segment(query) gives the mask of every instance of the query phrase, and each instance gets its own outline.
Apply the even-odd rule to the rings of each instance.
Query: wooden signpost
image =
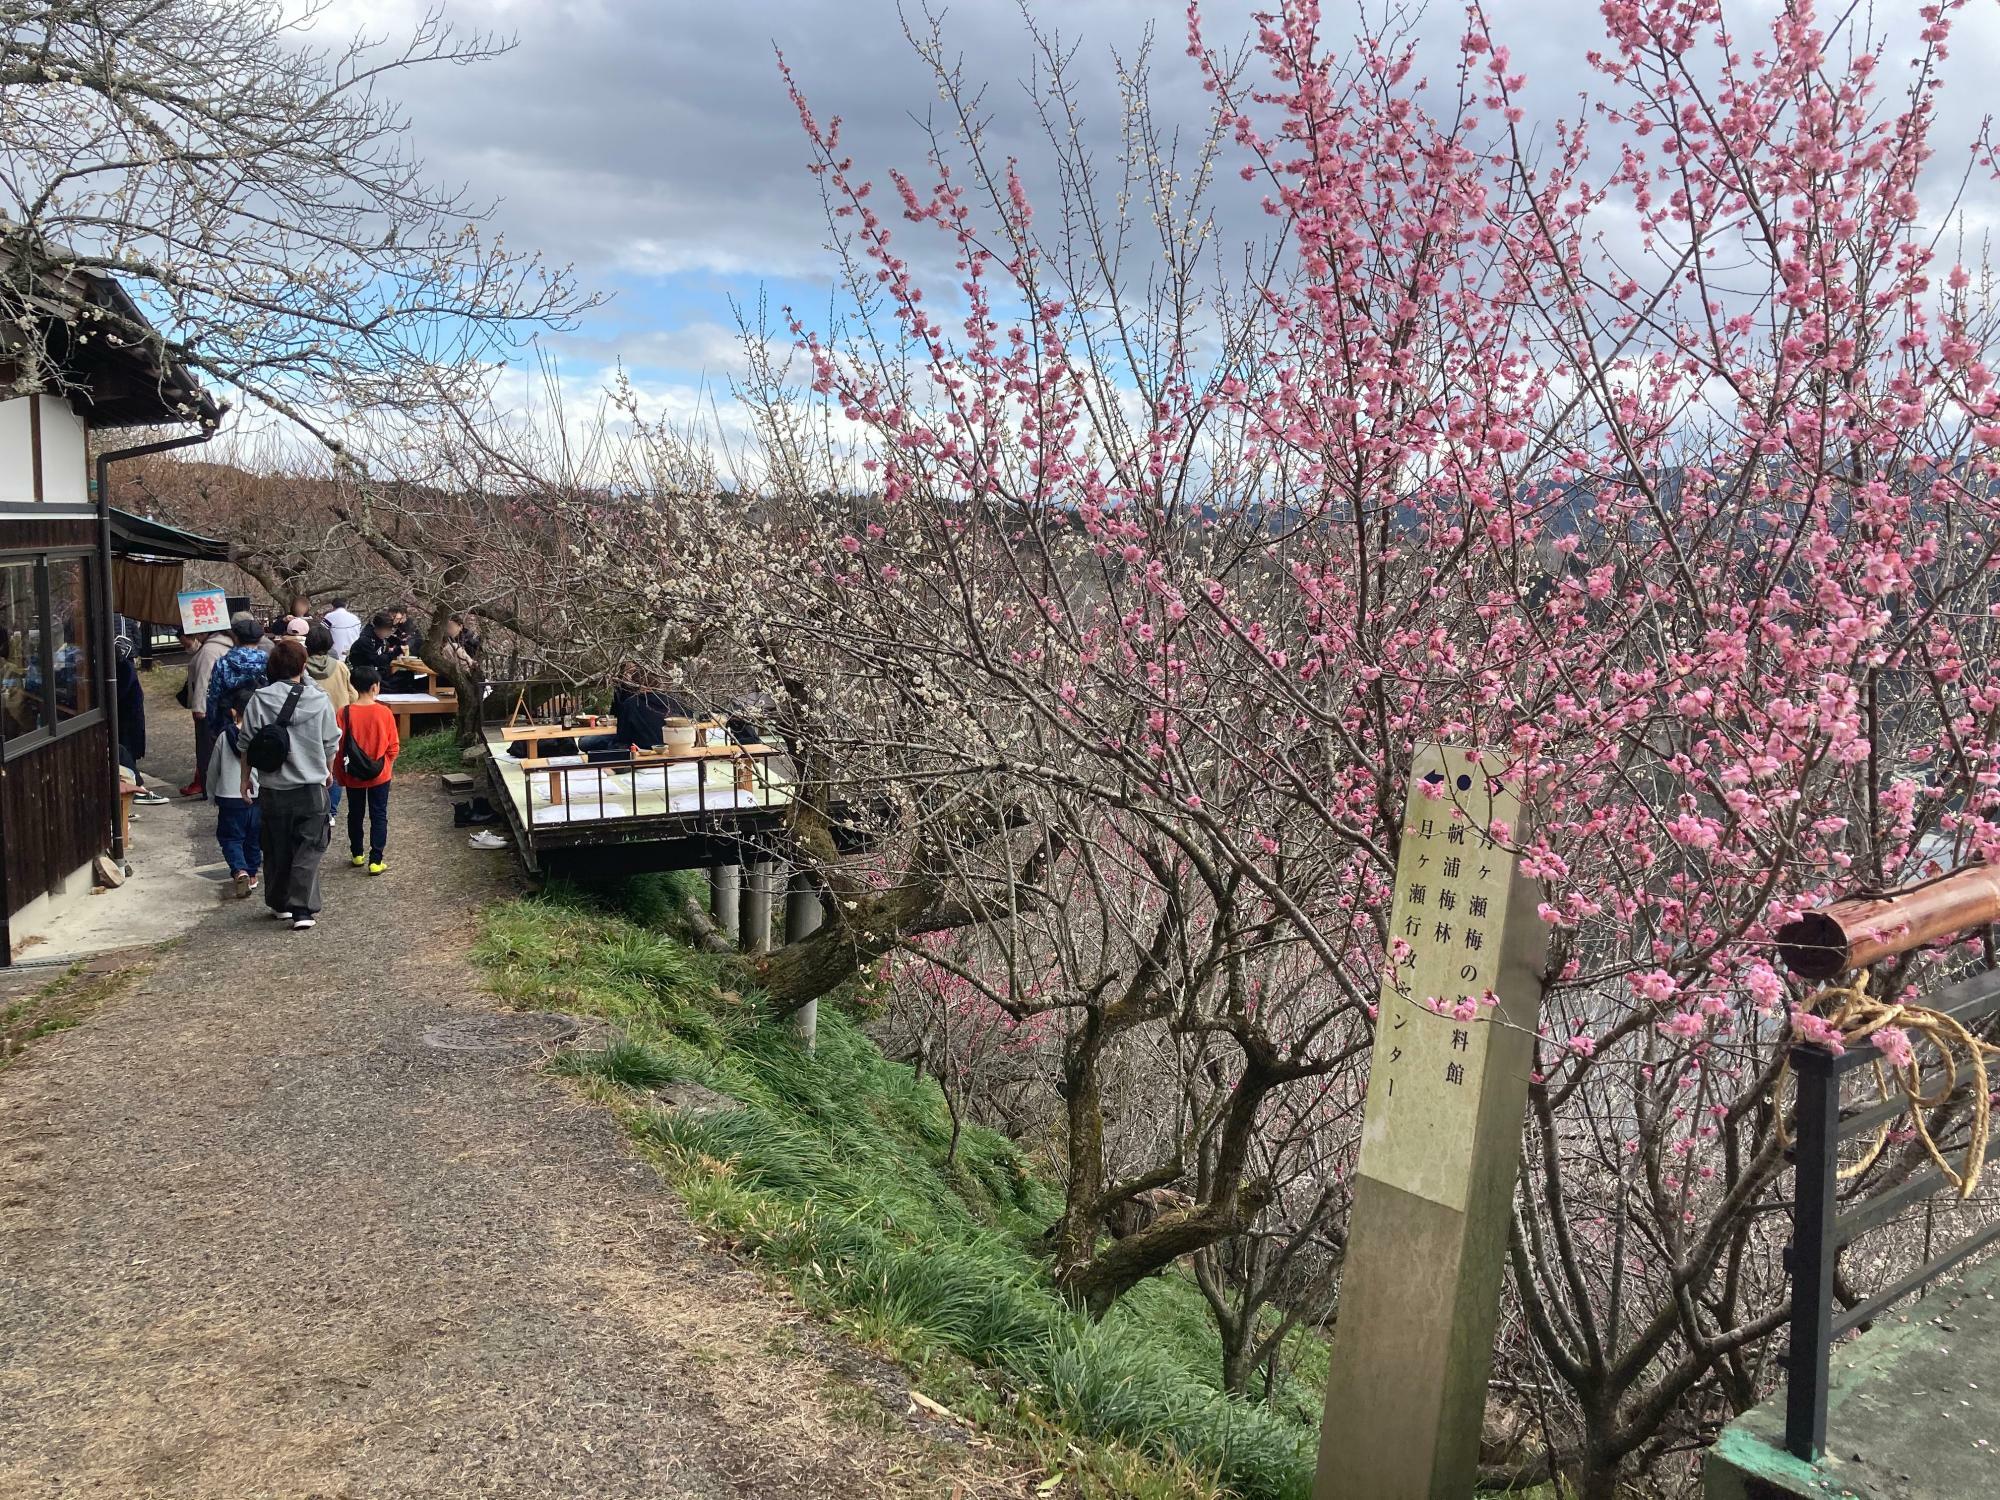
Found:
[[[1420,748],[1413,764],[1392,908],[1392,952],[1381,992],[1348,1254],[1344,1265],[1314,1500],[1463,1500],[1473,1489],[1539,1001],[1546,930],[1536,913],[1536,887],[1515,868],[1522,812],[1516,790],[1496,780],[1495,767],[1456,749]]]

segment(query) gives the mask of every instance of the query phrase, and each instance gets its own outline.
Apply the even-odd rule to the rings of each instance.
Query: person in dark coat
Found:
[[[684,702],[675,695],[655,690],[641,690],[626,695],[617,708],[615,737],[620,744],[637,749],[656,749],[663,743],[665,720],[670,717],[689,717],[688,710]]]
[[[406,607],[398,605],[391,612],[395,626],[392,638],[397,648],[397,655],[402,658],[422,659],[425,645],[425,634],[413,621]],[[383,691],[400,693],[421,692],[425,687],[424,679],[417,672],[405,670],[395,673],[384,681]]]
[[[350,648],[346,658],[349,669],[366,666],[376,671],[381,681],[388,682],[393,674],[393,663],[400,654],[394,614],[383,610],[374,616],[369,629],[363,632]]]
[[[693,717],[688,704],[675,694],[638,685],[623,667],[619,679],[614,685],[611,706],[616,730],[608,735],[594,736],[578,742],[578,748],[595,760],[623,759],[636,749],[656,749],[663,743],[665,720],[671,717]]]
[[[394,638],[403,656],[421,658],[425,642],[424,633],[414,622],[405,606],[397,606],[390,612],[394,622]]]
[[[146,754],[146,726],[144,693],[136,667],[136,650],[132,641],[121,633],[114,641],[118,721],[119,759],[141,786],[135,800],[144,803],[164,803],[167,798],[146,787],[137,765]]]

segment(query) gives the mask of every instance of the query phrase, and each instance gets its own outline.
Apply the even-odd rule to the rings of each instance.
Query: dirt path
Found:
[[[998,1456],[911,1429],[881,1369],[771,1298],[749,1273],[709,1251],[612,1122],[547,1076],[533,1051],[453,1051],[425,1041],[438,1025],[492,1013],[465,958],[473,908],[511,884],[509,857],[469,851],[429,778],[397,790],[389,876],[330,869],[325,918],[308,934],[262,919],[260,902],[222,904],[128,992],[79,1028],[40,1040],[0,1078],[0,1495],[217,1497],[757,1497],[1014,1495],[1025,1486],[992,1476]]]

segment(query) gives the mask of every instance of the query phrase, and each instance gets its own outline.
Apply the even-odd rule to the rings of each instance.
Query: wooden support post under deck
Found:
[[[823,913],[820,896],[807,872],[796,869],[790,878],[785,907],[785,942],[789,944],[809,937],[821,924]],[[807,1002],[792,1014],[791,1025],[806,1050],[814,1049],[816,1037],[817,1000]]]
[[[711,910],[717,929],[731,942],[737,941],[739,934],[739,903],[742,870],[739,865],[723,864],[711,867],[709,873],[711,892]]]
[[[777,875],[775,861],[760,859],[746,865],[741,906],[741,929],[738,946],[746,953],[768,953],[771,947],[773,896]]]

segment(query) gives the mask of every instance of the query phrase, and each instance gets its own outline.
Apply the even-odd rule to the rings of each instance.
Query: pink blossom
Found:
[[[1685,1041],[1698,1040],[1706,1031],[1705,1023],[1698,1014],[1688,1011],[1678,1011],[1657,1026],[1662,1034]]]
[[[1678,991],[1678,984],[1670,974],[1663,970],[1655,969],[1638,976],[1632,981],[1634,989],[1644,997],[1655,1002],[1669,1001]]]
[[[1844,1039],[1838,1029],[1821,1016],[1811,1012],[1798,1012],[1793,1019],[1793,1031],[1801,1042],[1826,1047],[1836,1056],[1843,1055],[1846,1049]]]
[[[1781,1005],[1785,994],[1784,984],[1769,963],[1760,960],[1747,967],[1744,976],[1744,983],[1759,1014],[1771,1014]]]
[[[1914,1054],[1911,1040],[1906,1030],[1898,1026],[1888,1026],[1875,1031],[1871,1037],[1873,1043],[1894,1069],[1904,1070],[1913,1066]]]

